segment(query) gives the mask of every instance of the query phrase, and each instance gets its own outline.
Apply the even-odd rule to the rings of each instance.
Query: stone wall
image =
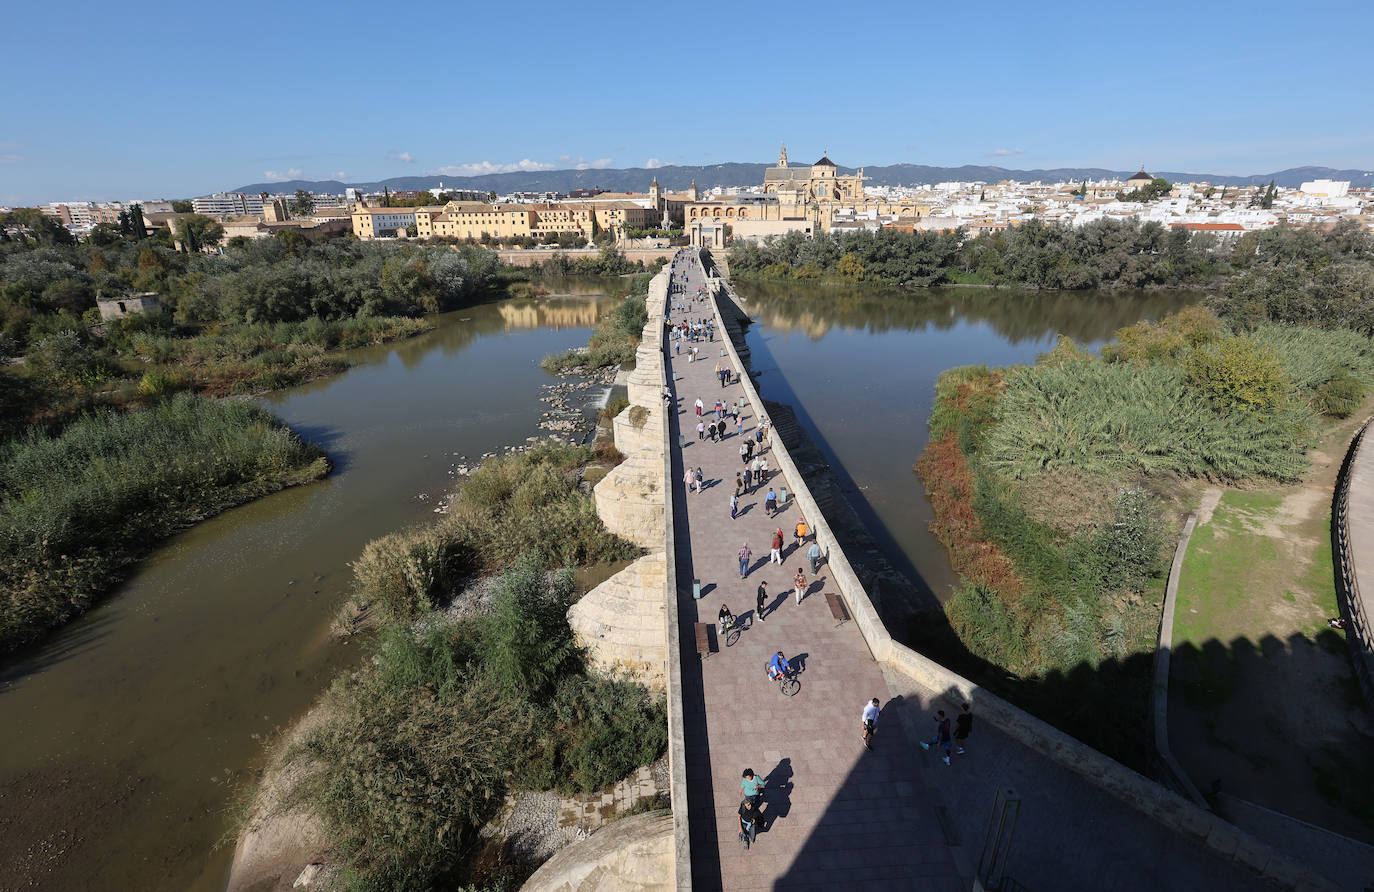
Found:
[[[1231,859],[1280,887],[1295,889],[1335,889],[1333,885],[1258,839],[1073,738],[892,638],[780,437],[770,436],[770,458],[795,486],[795,508],[809,520],[817,542],[824,549],[833,582],[840,591],[875,660],[938,695],[972,703],[979,716],[1046,757],[1074,771],[1113,796],[1183,836],[1200,841],[1221,857]],[[763,404],[736,344],[741,320],[749,317],[727,281],[714,278],[711,282],[712,303],[719,328],[730,335],[723,340],[749,404],[760,408]]]
[[[668,788],[673,814],[647,822],[648,817],[626,819],[563,851],[539,871],[525,888],[538,890],[607,889],[672,889],[690,892],[691,886],[677,600],[669,434],[663,390],[667,382],[664,355],[664,326],[669,274],[666,269],[651,279],[646,304],[648,319],[633,369],[625,377],[629,404],[613,421],[614,442],[626,459],[593,488],[597,511],[607,528],[646,548],[647,554],[585,596],[569,610],[569,622],[596,667],[607,672],[625,672],[666,693],[668,718]]]
[[[666,557],[662,550],[639,559],[589,592],[568,610],[568,621],[580,645],[585,648],[590,662],[605,674],[630,676],[659,693],[666,689],[666,628],[662,593],[665,581]]]
[[[566,846],[540,867],[521,889],[525,892],[645,892],[674,889],[674,854],[673,815],[659,811],[622,819],[607,826],[587,839]]]

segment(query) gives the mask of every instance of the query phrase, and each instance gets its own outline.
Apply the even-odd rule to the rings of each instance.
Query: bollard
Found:
[[[686,443],[685,436],[680,432],[678,438],[678,443],[679,449],[685,448]]]
[[[746,400],[744,396],[740,396],[738,403],[738,408],[743,409],[746,405]]]
[[[699,579],[693,579],[693,595],[694,599],[698,600],[702,598],[701,589],[701,584]]]
[[[788,494],[786,487],[779,487],[778,496],[778,504],[779,510],[787,502]]]
[[[727,354],[727,353],[726,349],[722,347],[720,350],[720,356],[724,358]]]

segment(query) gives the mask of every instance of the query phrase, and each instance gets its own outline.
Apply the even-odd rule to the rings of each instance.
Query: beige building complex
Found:
[[[724,221],[732,224],[737,236],[757,234],[777,234],[778,226],[757,226],[758,221],[796,221],[799,230],[805,222],[822,231],[829,231],[833,217],[837,211],[852,215],[873,214],[918,220],[929,213],[929,205],[913,200],[896,200],[865,195],[863,168],[854,174],[841,174],[836,164],[825,156],[812,165],[791,166],[783,145],[776,166],[766,168],[763,185],[756,191],[709,201],[693,201],[687,205],[685,215],[688,226],[694,221]]]
[[[395,237],[404,229],[406,235],[421,238],[442,237],[474,240],[530,237],[536,240],[568,232],[589,240],[603,231],[619,235],[626,229],[654,229],[669,221],[682,224],[686,205],[698,197],[694,187],[689,193],[678,195],[665,193],[655,178],[648,193],[600,193],[588,199],[564,202],[511,204],[452,201],[445,205],[415,208],[378,208],[358,206],[352,211],[353,230],[360,239]]]

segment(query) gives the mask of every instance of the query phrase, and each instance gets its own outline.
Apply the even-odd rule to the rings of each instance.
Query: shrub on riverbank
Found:
[[[605,530],[590,498],[579,490],[580,471],[593,457],[592,449],[545,442],[518,454],[490,459],[459,486],[447,513],[440,522],[386,536],[369,543],[354,567],[358,600],[376,604],[387,618],[410,618],[448,599],[462,582],[481,573],[500,571],[527,550],[538,549],[550,568],[593,564],[633,558],[640,552],[634,545]]]
[[[266,411],[250,403],[206,400],[183,394],[153,407],[121,413],[105,410],[84,415],[56,436],[34,429],[0,447],[0,590],[4,597],[0,618],[0,649],[10,648],[80,613],[117,579],[124,568],[163,536],[231,506],[327,474],[328,462],[319,448],[303,443]]]
[[[1147,764],[1149,668],[1158,621],[1167,541],[1173,536],[1151,491],[1180,478],[1296,480],[1307,466],[1305,451],[1314,439],[1318,413],[1347,414],[1360,403],[1374,370],[1370,340],[1356,333],[1264,325],[1237,335],[1203,308],[1192,308],[1173,317],[1128,327],[1096,357],[1063,340],[1034,365],[1006,370],[963,368],[944,373],[938,383],[929,445],[917,465],[934,509],[932,528],[965,581],[946,606],[949,629],[914,628],[920,644],[1086,742],[1140,769]],[[1074,696],[1062,696],[1071,677]]]
[[[644,328],[648,321],[644,293],[628,295],[615,309],[600,320],[584,351],[573,350],[545,357],[541,362],[542,368],[553,374],[566,374],[578,368],[601,368],[634,361],[637,348],[641,341]]]
[[[478,842],[475,831],[495,814],[507,792],[555,788],[568,793],[593,791],[656,759],[666,747],[665,707],[638,684],[587,676],[564,615],[574,596],[570,573],[547,573],[545,556],[528,550],[502,576],[491,612],[456,621],[428,615],[417,634],[409,623],[393,623],[383,631],[371,662],[337,684],[330,695],[330,717],[304,744],[314,766],[297,791],[319,811],[343,851],[358,889],[422,889],[493,879],[474,875],[467,855]]]
[[[845,233],[789,234],[761,241],[737,242],[728,255],[732,273],[774,279],[848,278],[915,286],[961,283],[1025,286],[1061,290],[1119,287],[1226,287],[1211,300],[1218,314],[1244,328],[1266,321],[1322,327],[1349,327],[1367,334],[1374,333],[1374,237],[1352,220],[1329,231],[1281,226],[1223,243],[1210,234],[1166,228],[1158,222],[1099,220],[1080,226],[1060,226],[1032,220],[1004,230],[971,238],[966,231],[901,233],[891,229]]]

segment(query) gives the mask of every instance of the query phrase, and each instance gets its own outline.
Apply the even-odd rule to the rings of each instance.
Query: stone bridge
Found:
[[[923,889],[1331,889],[1333,884],[1244,832],[894,640],[780,437],[763,441],[771,476],[761,489],[741,495],[734,519],[730,508],[742,441],[753,437],[764,405],[750,374],[741,326],[749,320],[742,303],[708,252],[684,249],[649,285],[648,321],[627,386],[630,406],[614,420],[615,444],[627,458],[594,488],[597,508],[608,527],[642,545],[648,554],[575,604],[568,618],[597,663],[664,689],[668,704],[671,777],[671,865],[655,876],[589,868],[531,881],[531,888],[820,889],[841,887]],[[952,715],[965,702],[977,717],[967,755],[955,755],[948,767],[916,744],[932,730],[931,713],[939,707]],[[762,835],[748,852],[737,840],[740,773],[747,766],[768,779]],[[696,399],[710,409],[718,398],[739,411],[722,442],[697,438]],[[800,693],[788,699],[765,677],[764,664],[776,650],[802,668]],[[798,517],[804,517],[825,557],[814,574],[790,535]],[[874,696],[884,703],[873,751],[864,751],[859,735],[861,708]],[[716,339],[684,344],[665,335],[684,320],[712,320]],[[715,613],[724,602],[746,625],[737,643],[728,647],[714,632]],[[769,562],[770,534],[780,527],[786,536],[781,565]],[[775,519],[764,510],[767,488],[787,498]],[[696,623],[711,624],[707,655],[698,654]],[[837,626],[827,595],[838,596],[851,619]],[[687,491],[686,469],[702,468],[703,491]],[[766,617],[754,616],[758,583],[767,582]],[[800,604],[791,591],[799,567],[807,584]],[[742,578],[737,557],[741,544],[753,551]],[[730,370],[730,384],[721,386],[717,366]]]

